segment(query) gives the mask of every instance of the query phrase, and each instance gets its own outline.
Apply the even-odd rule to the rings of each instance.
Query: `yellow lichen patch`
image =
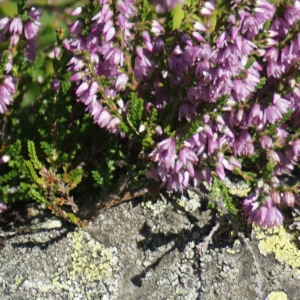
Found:
[[[56,275],[52,283],[56,287],[67,291],[72,287],[73,289],[76,285],[75,283],[79,281],[89,282],[100,281],[108,277],[112,277],[117,264],[117,256],[115,255],[117,250],[115,247],[105,248],[102,244],[95,240],[86,232],[80,229],[79,231],[68,234],[68,239],[71,246],[70,260],[71,264],[67,266],[62,267]],[[73,299],[74,295],[69,294],[69,299]],[[81,293],[76,290],[76,294],[83,294]]]
[[[106,249],[103,245],[91,238],[88,233],[80,230],[80,231],[74,233],[73,238],[72,244],[73,248],[73,253],[71,254],[72,260],[72,269],[70,272],[71,277],[84,276],[87,281],[92,281],[101,280],[105,276],[112,276],[113,267],[116,265],[116,261],[111,253],[110,249]]]
[[[284,263],[290,266],[295,269],[295,268],[300,269],[300,251],[293,242],[291,234],[290,234],[282,227],[275,227],[272,229],[262,229],[255,227],[254,233],[255,237],[259,240],[258,246],[261,253],[265,255],[269,253],[274,253],[275,257],[279,262]]]
[[[247,183],[241,180],[239,182],[235,183],[231,182],[228,178],[225,178],[224,183],[224,185],[228,188],[229,192],[231,195],[235,195],[241,197],[246,197],[249,193],[251,190],[251,189],[247,184]]]
[[[286,294],[284,292],[280,291],[281,292],[272,292],[267,296],[267,300],[288,300],[288,298]]]
[[[18,287],[24,280],[24,278],[20,276],[16,276],[14,280],[15,280],[15,283]]]
[[[228,248],[227,250],[226,248],[226,252],[230,254],[234,254],[233,255],[241,252],[240,251],[239,249],[236,250]]]
[[[229,248],[231,247],[226,247],[226,252],[233,255],[240,253],[241,249],[240,250],[241,245],[239,240],[236,240],[234,243],[233,247]]]

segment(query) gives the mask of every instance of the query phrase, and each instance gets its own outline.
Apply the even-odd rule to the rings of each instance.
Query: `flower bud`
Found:
[[[144,131],[145,131],[146,128],[144,124],[141,124],[139,127],[139,128],[138,132],[141,133]]]
[[[281,197],[279,192],[277,191],[273,191],[271,194],[272,201],[274,205],[280,205],[281,203]]]
[[[285,191],[282,198],[283,198],[283,203],[290,207],[294,207],[295,198],[294,195],[291,191]]]

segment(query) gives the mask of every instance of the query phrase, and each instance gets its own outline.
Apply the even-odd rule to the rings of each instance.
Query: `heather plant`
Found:
[[[299,172],[300,140],[299,136],[300,98],[300,79],[298,73],[300,57],[300,1],[284,1],[276,5],[264,0],[247,1],[235,0],[223,2],[192,0],[187,5],[179,1],[92,0],[73,9],[66,18],[70,29],[56,28],[56,42],[49,45],[39,44],[40,34],[44,29],[40,21],[42,10],[27,6],[25,0],[19,0],[17,15],[0,19],[1,62],[0,111],[2,115],[1,168],[1,197],[5,204],[30,198],[43,203],[55,214],[79,225],[83,225],[75,196],[88,191],[99,192],[104,204],[110,199],[117,203],[123,201],[127,191],[150,190],[152,186],[172,192],[183,192],[190,187],[206,186],[214,198],[220,190],[226,208],[234,215],[242,212],[250,223],[270,227],[283,224],[285,208],[299,204]],[[227,177],[243,179],[253,191],[243,199],[232,199],[224,182]],[[174,28],[172,9],[177,4],[182,5],[184,17],[179,28]],[[25,106],[24,101],[32,85],[37,88],[38,94]],[[49,63],[52,67],[50,73],[46,67]],[[68,9],[59,12],[66,15]]]

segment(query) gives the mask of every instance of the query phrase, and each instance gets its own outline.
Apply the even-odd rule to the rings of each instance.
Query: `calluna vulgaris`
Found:
[[[300,59],[300,1],[284,2],[274,5],[265,0],[233,0],[228,4],[218,6],[214,0],[208,2],[193,0],[187,5],[183,5],[183,1],[156,0],[152,2],[129,0],[98,0],[73,10],[72,15],[74,21],[70,26],[70,37],[66,38],[58,28],[59,41],[53,48],[53,61],[60,61],[63,54],[69,54],[67,68],[75,95],[98,126],[120,140],[129,140],[132,144],[139,143],[147,169],[146,178],[158,181],[170,191],[183,192],[190,185],[198,186],[204,182],[210,185],[214,179],[224,181],[232,172],[252,184],[253,192],[242,201],[243,213],[250,223],[270,227],[283,224],[283,215],[279,209],[284,206],[292,207],[299,202],[299,182],[288,185],[279,184],[282,176],[297,174],[300,151],[300,78],[298,74]],[[40,13],[36,8],[21,8],[23,14],[11,18],[5,17],[0,20],[1,42],[8,41],[7,49],[1,54],[4,65],[0,89],[0,112],[7,115],[16,91],[20,88],[18,75],[15,71],[15,57],[22,48],[25,61],[34,62],[36,55]],[[184,18],[179,29],[173,29],[171,10],[178,4],[183,6]],[[52,79],[52,88],[58,96],[61,89],[61,77],[57,74]],[[221,17],[212,25],[216,8]],[[22,47],[17,47],[22,40]]]

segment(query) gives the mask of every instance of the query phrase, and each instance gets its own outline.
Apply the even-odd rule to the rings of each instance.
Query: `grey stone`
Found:
[[[216,217],[213,211],[201,211],[203,204],[194,195],[191,201],[187,198],[182,201],[171,197],[167,201],[167,195],[154,201],[135,200],[112,208],[97,217],[94,222],[89,224],[85,230],[80,229],[70,230],[63,226],[58,228],[40,227],[44,229],[7,238],[0,256],[0,299],[14,300],[19,299],[40,299],[44,300],[61,299],[146,300],[174,299],[178,300],[265,299],[272,292],[285,292],[288,298],[298,300],[299,270],[275,259],[274,254],[267,253],[261,254],[258,245],[262,241],[253,234],[250,243],[258,260],[264,278],[262,292],[258,290],[256,281],[257,271],[253,265],[252,257],[249,251],[227,233],[233,230],[228,225],[217,231],[206,253],[201,258],[195,248],[209,233],[215,222]]]

